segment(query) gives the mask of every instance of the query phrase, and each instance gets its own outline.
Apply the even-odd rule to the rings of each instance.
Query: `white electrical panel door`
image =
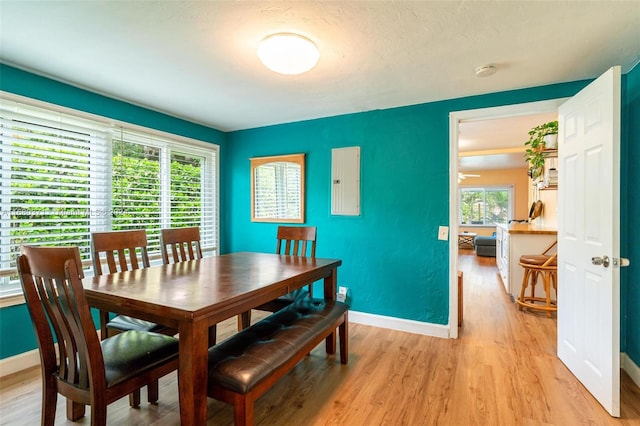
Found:
[[[356,216],[360,215],[360,147],[355,147],[337,148],[332,150],[332,192],[331,215],[347,215]]]

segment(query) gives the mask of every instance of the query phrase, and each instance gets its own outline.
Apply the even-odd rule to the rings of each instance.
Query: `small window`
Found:
[[[511,216],[512,206],[512,187],[464,187],[460,188],[459,213],[459,217],[460,225],[467,226],[493,226],[497,223],[507,223]]]
[[[280,156],[250,158],[251,170],[251,188],[252,222],[281,222],[304,223],[304,182],[305,170],[304,165],[305,154],[293,154]]]

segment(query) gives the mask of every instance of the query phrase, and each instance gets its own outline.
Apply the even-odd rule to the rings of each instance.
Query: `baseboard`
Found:
[[[0,360],[0,378],[34,366],[38,366],[40,364],[39,349],[35,349],[11,357]]]
[[[434,337],[449,338],[449,328],[448,326],[398,318],[360,312],[349,310],[349,321],[354,323],[401,331],[417,334],[426,335]]]
[[[624,371],[630,376],[634,383],[640,387],[640,367],[636,364],[634,362],[626,353],[621,353],[621,366]]]

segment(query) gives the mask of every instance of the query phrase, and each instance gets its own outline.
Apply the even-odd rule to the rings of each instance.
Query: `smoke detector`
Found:
[[[485,66],[480,66],[475,68],[475,73],[477,77],[485,77],[493,75],[496,71],[496,66],[494,65],[483,65]]]

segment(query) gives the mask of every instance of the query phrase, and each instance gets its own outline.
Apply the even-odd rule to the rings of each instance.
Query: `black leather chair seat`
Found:
[[[302,346],[311,342],[313,338],[326,329],[348,310],[348,306],[341,302],[319,299],[302,298],[266,318],[209,349],[209,381],[236,392],[245,394],[271,373],[284,364],[298,352]]]
[[[107,324],[107,328],[116,329],[120,331],[127,331],[131,330],[140,331],[146,331],[155,332],[163,327],[152,322],[139,319],[123,315],[119,315],[110,320]]]
[[[131,377],[144,371],[152,369],[158,365],[178,356],[178,339],[161,334],[142,331],[127,331],[105,339],[100,342],[105,362],[105,369],[107,388],[125,381]]]

